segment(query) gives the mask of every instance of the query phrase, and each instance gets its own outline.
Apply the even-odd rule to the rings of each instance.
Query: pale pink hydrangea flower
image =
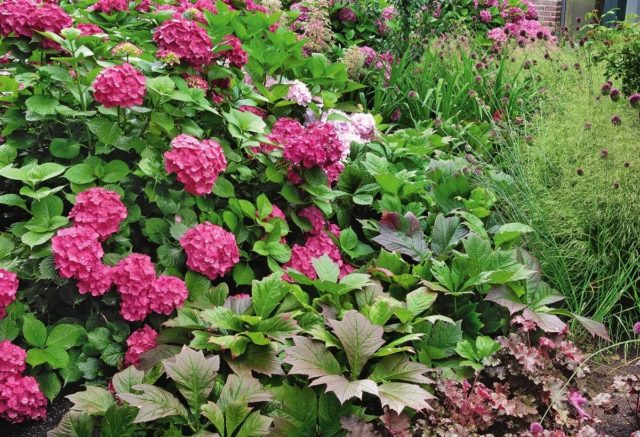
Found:
[[[287,99],[296,102],[298,105],[306,107],[312,100],[312,95],[307,86],[302,82],[298,80],[293,80],[290,84],[287,96]]]
[[[479,15],[480,16],[480,20],[484,23],[488,23],[491,22],[492,18],[491,12],[488,10],[482,10]]]
[[[506,42],[508,37],[504,30],[501,28],[494,28],[489,31],[488,34],[489,39],[492,39],[495,43],[500,44]]]
[[[168,173],[176,173],[177,180],[184,184],[186,191],[196,195],[204,195],[210,193],[220,173],[225,171],[227,163],[222,148],[219,143],[212,139],[200,141],[190,135],[182,134],[173,139],[171,143],[171,150],[164,153],[165,168]]]
[[[6,314],[6,309],[16,298],[16,294],[19,286],[19,282],[16,274],[4,269],[0,269],[0,319],[4,318]]]
[[[190,228],[180,239],[180,244],[183,248],[187,256],[187,265],[190,269],[203,274],[212,279],[223,276],[233,268],[233,266],[239,262],[240,255],[234,234],[225,230],[219,226],[206,222]]]
[[[117,231],[121,223],[127,216],[127,209],[116,192],[108,190],[98,187],[94,187],[79,193],[76,197],[74,205],[69,214],[69,218],[73,220],[74,224],[78,226],[88,227],[92,229],[97,233],[102,241]]]
[[[35,378],[30,376],[10,375],[0,383],[0,418],[8,421],[12,423],[20,423],[28,419],[42,419],[46,417],[46,412],[47,400],[41,391],[38,383]]]
[[[117,107],[122,107],[126,108],[142,104],[146,93],[146,77],[127,62],[118,66],[106,68],[97,76],[93,83],[93,93],[95,100],[106,108]]]
[[[125,355],[125,363],[128,364],[135,365],[139,364],[141,355],[157,346],[156,340],[158,335],[158,333],[146,324],[143,327],[135,331],[128,337],[126,341],[128,348]]]

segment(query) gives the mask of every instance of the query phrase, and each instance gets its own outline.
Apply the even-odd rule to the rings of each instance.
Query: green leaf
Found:
[[[88,121],[87,124],[91,132],[97,136],[100,141],[107,145],[114,145],[122,135],[122,131],[116,122],[113,122],[103,117],[97,117]]]
[[[20,330],[15,320],[10,317],[6,317],[0,321],[0,341],[8,340],[13,341],[20,334]]]
[[[317,274],[319,280],[324,281],[336,283],[338,280],[340,272],[339,266],[331,260],[328,255],[324,254],[319,258],[313,259],[312,262],[314,268]]]
[[[81,185],[84,184],[88,184],[92,182],[96,179],[93,166],[86,164],[76,164],[68,169],[65,174],[64,177],[72,183]]]
[[[268,318],[272,313],[280,304],[288,293],[290,289],[289,284],[282,280],[280,276],[276,274],[272,274],[259,281],[255,280],[252,283],[252,301],[255,314],[260,317],[264,318]]]
[[[462,225],[459,217],[445,217],[440,213],[433,224],[431,247],[435,256],[439,256],[451,249],[468,233],[468,230]]]
[[[363,393],[366,392],[378,396],[378,388],[374,381],[368,379],[351,381],[340,375],[330,375],[321,377],[314,381],[311,385],[326,385],[326,391],[334,393],[342,405],[343,404],[353,398],[362,399]]]
[[[15,194],[4,194],[0,196],[0,205],[15,206],[23,209],[24,210],[28,210],[25,202],[19,195]]]
[[[149,384],[138,384],[132,389],[143,392],[141,394],[125,393],[120,393],[116,396],[131,405],[139,408],[138,413],[133,423],[140,423],[152,421],[165,417],[179,416],[187,418],[188,414],[185,408],[179,400],[173,395],[167,391]]]
[[[21,238],[22,242],[32,248],[38,246],[47,242],[54,236],[54,232],[37,233],[30,231],[24,234]]]
[[[418,262],[429,254],[425,236],[420,223],[413,213],[409,212],[404,217],[398,213],[393,212],[384,214],[378,225],[380,235],[371,239],[386,249],[410,256]]]
[[[142,371],[135,368],[135,366],[130,366],[122,371],[115,374],[112,379],[112,382],[116,393],[131,393],[134,386],[142,383],[144,379],[145,373]]]
[[[30,314],[26,314],[23,319],[23,335],[26,341],[32,346],[41,347],[45,346],[47,338],[47,329],[43,322],[40,321]]]
[[[52,115],[56,113],[56,108],[59,104],[58,100],[54,98],[49,96],[39,95],[34,95],[29,98],[25,101],[26,107],[31,111],[43,116],[48,115]]]
[[[35,376],[39,384],[40,388],[49,401],[53,401],[59,393],[62,387],[59,379],[57,375],[53,372],[46,372]]]
[[[213,188],[213,194],[220,197],[225,198],[231,198],[235,197],[235,190],[233,184],[229,180],[221,176],[217,178],[217,179]]]
[[[35,367],[44,363],[48,363],[52,368],[57,369],[66,367],[69,363],[69,354],[64,349],[57,347],[48,347],[44,349],[28,349],[26,362]]]
[[[494,236],[494,241],[496,246],[499,246],[506,242],[510,241],[517,238],[523,234],[533,232],[532,228],[526,225],[519,223],[508,223],[499,227],[497,231]]]
[[[250,414],[244,421],[235,437],[248,437],[269,435],[271,426],[273,419],[262,415],[257,411]]]
[[[93,419],[91,416],[73,411],[71,411],[63,416],[59,424],[52,430],[47,433],[47,437],[92,437],[93,425]]]
[[[101,178],[104,182],[109,183],[115,183],[120,181],[126,177],[130,173],[130,169],[124,161],[119,160],[115,160],[107,163],[103,168],[103,175]]]
[[[255,277],[254,273],[248,263],[240,263],[236,264],[233,270],[233,278],[237,286],[238,285],[250,285]]]
[[[224,414],[218,405],[210,401],[205,405],[201,408],[201,414],[209,420],[220,434],[221,435],[225,435],[224,418]]]
[[[66,159],[72,159],[78,156],[80,151],[81,144],[72,140],[63,138],[56,138],[51,141],[49,149],[52,155],[57,158]]]
[[[200,410],[200,408],[206,401],[214,387],[216,374],[219,369],[220,361],[218,356],[212,356],[206,359],[202,351],[195,351],[185,346],[179,354],[172,358],[163,361],[163,365],[168,376],[175,382],[178,389],[187,401],[192,411],[197,414]]]
[[[130,437],[136,429],[136,427],[132,425],[137,413],[137,409],[132,407],[119,407],[114,403],[106,412],[101,423],[100,433],[100,437]]]
[[[51,331],[46,341],[46,346],[51,347],[59,347],[64,349],[68,349],[72,347],[81,345],[84,341],[86,332],[82,326],[78,325],[65,324],[61,324],[55,326]]]
[[[377,382],[394,381],[401,381],[419,384],[426,384],[434,382],[423,375],[430,370],[426,365],[410,361],[406,356],[400,355],[392,355],[383,358],[380,362],[375,365],[370,378]]]
[[[37,200],[32,203],[31,210],[33,216],[38,219],[44,222],[49,222],[52,218],[57,217],[61,215],[63,211],[63,203],[60,198],[55,196],[51,196],[46,198]]]
[[[383,407],[388,407],[400,415],[405,407],[409,407],[416,411],[420,411],[430,407],[427,401],[436,398],[428,392],[417,385],[413,384],[394,382],[382,384],[378,387],[379,391],[379,396]]]
[[[432,292],[426,287],[421,287],[407,294],[406,297],[407,309],[412,313],[414,317],[417,316],[431,307],[434,303],[439,293]]]
[[[113,406],[115,401],[113,395],[107,390],[103,388],[95,386],[87,386],[85,391],[78,392],[71,395],[65,396],[74,404],[71,410],[73,410],[92,415],[97,415],[101,416],[105,414],[109,408]]]

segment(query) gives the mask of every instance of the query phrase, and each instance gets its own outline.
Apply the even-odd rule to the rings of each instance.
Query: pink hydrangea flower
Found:
[[[239,262],[240,253],[233,233],[226,231],[219,226],[206,222],[189,229],[180,240],[180,244],[186,252],[187,258],[187,265],[190,269],[203,274],[212,279],[223,276],[232,269],[235,264]]]
[[[18,346],[13,344],[8,340],[0,342],[0,384],[10,375],[20,375],[26,370],[26,351]]]
[[[482,10],[479,15],[480,16],[480,20],[484,23],[488,23],[491,22],[492,18],[491,12],[488,10]]]
[[[125,363],[135,365],[139,364],[141,355],[157,346],[157,342],[156,341],[158,333],[146,324],[143,327],[135,331],[128,337],[126,341],[128,348],[125,355]]]
[[[0,32],[5,38],[12,35],[19,36],[25,36],[30,37],[33,35],[32,24],[37,8],[35,3],[29,0],[6,0],[0,4]]]
[[[200,141],[193,137],[182,133],[171,141],[171,150],[164,153],[165,168],[168,173],[176,173],[177,180],[184,184],[186,191],[196,195],[205,195],[211,192],[219,174],[225,170],[227,163],[222,149],[219,143],[212,139]]]
[[[65,278],[74,278],[80,280],[88,280],[92,277],[91,272],[94,267],[101,264],[101,260],[104,254],[101,244],[98,240],[99,236],[94,230],[88,227],[78,227],[74,226],[57,231],[57,235],[52,238],[52,250],[54,259],[54,263],[60,275]]]
[[[375,120],[371,114],[365,113],[354,113],[349,116],[351,123],[359,135],[362,140],[367,141],[373,140],[375,136]]]
[[[295,164],[308,168],[316,166],[324,167],[340,160],[345,147],[338,137],[333,126],[328,123],[316,122],[304,129],[304,134],[300,136],[296,135],[285,139],[284,144],[284,158]]]
[[[265,217],[264,221],[267,222],[274,218],[278,218],[283,220],[286,221],[286,217],[284,213],[277,205],[273,204],[271,213],[266,217]],[[258,217],[258,213],[256,210],[256,217]]]
[[[243,50],[241,41],[236,37],[232,35],[226,35],[223,39],[222,44],[226,46],[230,46],[231,48],[222,51],[214,54],[214,58],[223,58],[227,60],[232,67],[240,68],[245,65],[248,61],[248,57],[247,53]]]
[[[184,77],[185,81],[186,81],[188,86],[192,88],[198,88],[207,91],[209,87],[209,86],[206,80],[200,76],[199,75],[185,74]]]
[[[141,0],[139,4],[134,9],[138,12],[145,13],[150,11],[151,7],[151,1],[149,0]]]
[[[88,9],[97,12],[110,13],[112,12],[125,11],[129,9],[127,0],[100,0]]]
[[[296,80],[291,82],[289,88],[287,96],[287,100],[295,101],[298,105],[306,107],[312,100],[312,96],[307,86],[303,82]]]
[[[107,293],[113,284],[113,269],[107,265],[97,264],[88,270],[87,277],[77,282],[78,290],[80,294],[84,294],[88,293],[95,297],[103,295]]]
[[[506,42],[507,38],[508,38],[506,33],[505,33],[504,29],[500,28],[494,28],[489,31],[488,34],[489,39],[492,39],[495,43],[500,44]]]
[[[38,383],[35,378],[30,376],[10,375],[0,383],[0,418],[8,421],[12,423],[20,423],[27,419],[42,419],[46,417],[46,412],[47,400],[41,391]]]
[[[71,18],[61,7],[56,4],[48,3],[43,3],[37,7],[32,18],[32,29],[35,31],[46,31],[59,34],[61,30],[72,26],[73,22]],[[59,44],[49,39],[45,39],[41,42],[45,48],[60,49]]]
[[[194,67],[201,67],[211,62],[213,55],[212,51],[213,45],[205,29],[199,26],[197,22],[182,19],[173,19],[166,21],[156,29],[153,39],[159,47],[158,56],[162,57],[165,52],[174,52],[179,58],[183,59]]]
[[[312,234],[318,234],[322,232],[325,226],[326,222],[325,218],[321,210],[314,206],[310,206],[301,210],[298,214],[299,218],[300,217],[306,218],[311,224],[312,228],[310,232]]]
[[[116,107],[130,107],[142,104],[146,91],[146,81],[145,76],[128,63],[118,66],[106,68],[98,75],[93,83],[93,94],[96,101],[107,108]]]
[[[285,271],[290,268],[295,270],[303,274],[311,279],[316,279],[317,275],[313,265],[313,260],[326,255],[335,263],[340,267],[340,278],[341,278],[353,271],[353,267],[344,261],[337,246],[325,231],[321,233],[308,237],[304,246],[296,244],[293,245],[290,261],[282,266]],[[291,278],[285,274],[282,278],[291,282]]]
[[[75,28],[81,31],[81,35],[84,36],[89,36],[91,35],[104,33],[104,31],[98,26],[92,23],[80,23],[75,25]]]
[[[175,308],[182,306],[188,296],[188,291],[185,282],[179,278],[172,276],[161,275],[152,283],[149,295],[150,307],[154,312],[167,315],[171,314]]]
[[[18,279],[16,274],[4,269],[0,269],[0,319],[5,317],[6,313],[6,307],[16,300],[16,295],[19,285]]]
[[[121,296],[120,312],[124,319],[130,321],[136,321],[143,320],[150,313],[149,300],[149,295],[151,286],[156,279],[155,267],[150,258],[146,255],[133,253],[119,261],[112,271],[113,282]]]
[[[103,241],[118,230],[119,226],[127,216],[127,209],[116,192],[97,187],[93,187],[80,193],[76,196],[75,203],[69,214],[69,218],[73,220],[74,224],[78,226],[88,227],[94,230],[98,234],[101,241]]]

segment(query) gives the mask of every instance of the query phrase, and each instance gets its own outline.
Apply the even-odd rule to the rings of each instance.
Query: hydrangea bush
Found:
[[[561,335],[568,329],[559,316],[575,316],[550,305],[562,298],[543,281],[535,259],[519,246],[531,228],[519,223],[500,223],[492,211],[497,198],[473,177],[482,172],[498,180],[504,177],[475,157],[464,136],[454,136],[441,125],[383,134],[383,119],[364,110],[369,93],[349,76],[347,65],[319,52],[331,43],[322,33],[332,14],[322,5],[293,7],[299,26],[288,27],[274,2],[193,2],[169,3],[112,1],[52,4],[15,0],[0,4],[3,59],[0,164],[0,203],[6,209],[0,241],[0,292],[3,316],[0,322],[0,416],[11,422],[43,418],[47,402],[83,383],[87,389],[68,396],[74,405],[55,432],[84,427],[110,436],[126,431],[232,435],[339,435],[362,421],[379,431],[409,416],[431,421],[430,412],[454,400],[456,390],[472,390],[459,381],[494,365],[495,354],[507,346],[511,317],[540,334]],[[363,61],[385,75],[391,60],[362,47]],[[547,402],[518,416],[521,425],[542,413]],[[592,333],[606,337],[601,326],[578,317]],[[494,403],[508,389],[494,385]],[[349,12],[338,12],[343,21],[354,22]],[[390,21],[396,15],[387,8],[383,19]],[[475,140],[487,146],[487,136]]]

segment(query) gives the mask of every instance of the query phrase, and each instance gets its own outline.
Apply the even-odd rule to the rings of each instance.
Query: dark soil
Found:
[[[14,425],[8,423],[4,421],[0,421],[0,436],[7,437],[46,437],[48,431],[54,429],[60,421],[63,416],[70,408],[72,404],[69,400],[61,396],[56,399],[47,409],[47,416],[45,420],[41,421],[32,421]]]
[[[640,375],[640,357],[623,359],[618,356],[611,356],[601,363],[590,365],[591,373],[587,376],[583,382],[584,386],[582,388],[588,393],[591,398],[601,393],[612,393],[610,388],[616,375],[626,375],[631,374]],[[625,399],[614,395],[614,401],[618,407],[610,413],[606,414],[597,414],[598,419],[602,422],[595,428],[600,432],[607,436],[618,437],[629,437],[632,432],[640,430],[639,424],[636,423],[635,418],[631,413],[631,408]]]

